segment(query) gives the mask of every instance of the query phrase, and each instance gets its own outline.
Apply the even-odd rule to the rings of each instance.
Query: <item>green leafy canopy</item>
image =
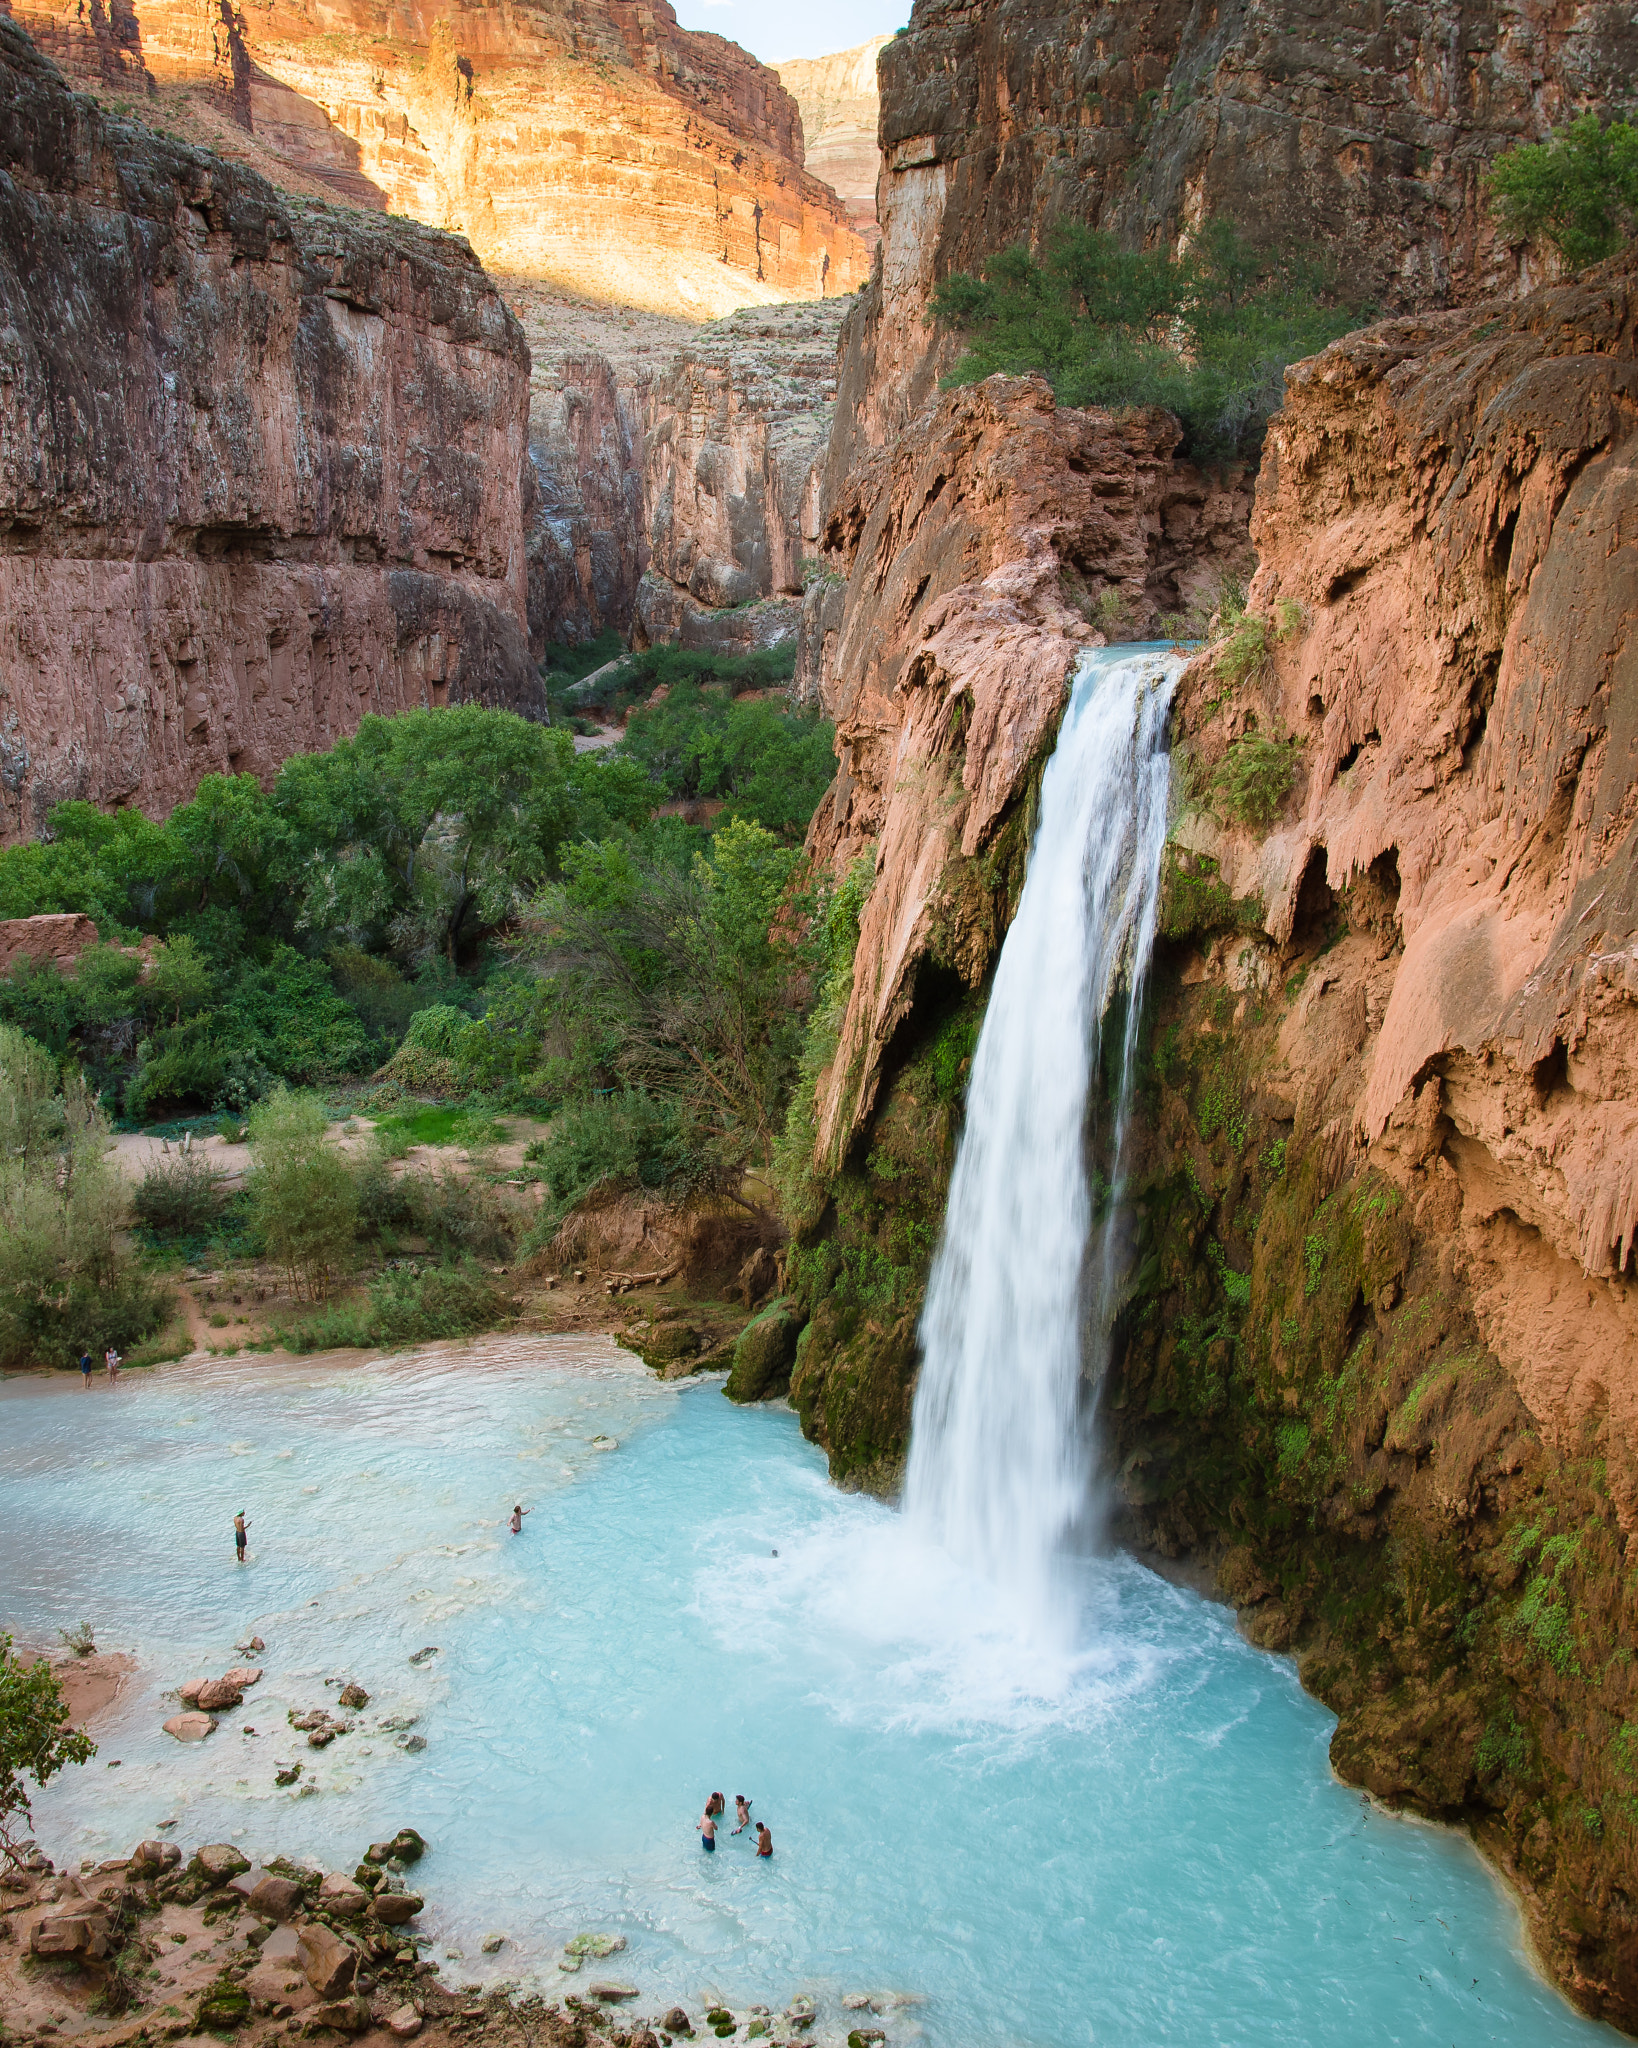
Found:
[[[1638,231],[1638,129],[1623,120],[1604,124],[1597,115],[1588,111],[1546,143],[1522,145],[1497,157],[1487,182],[1493,205],[1507,231],[1522,241],[1540,236],[1550,242],[1574,270],[1612,255]]]
[[[94,1742],[70,1725],[60,1683],[44,1658],[25,1664],[14,1652],[12,1636],[0,1633],[0,1855],[15,1863],[31,1817],[28,1780],[41,1787],[68,1764],[87,1762],[97,1752]]]
[[[991,259],[983,278],[962,274],[943,281],[932,295],[935,319],[966,336],[967,350],[947,382],[959,386],[998,372],[1044,374],[1065,405],[1161,405],[1183,424],[1187,452],[1211,458],[1255,457],[1270,415],[1282,401],[1284,369],[1359,324],[1364,309],[1347,302],[1327,269],[1301,252],[1252,250],[1229,222],[1218,218],[1203,225],[1183,255],[1125,249],[1110,235],[1073,222],[1058,225],[1038,257],[1020,244]]]

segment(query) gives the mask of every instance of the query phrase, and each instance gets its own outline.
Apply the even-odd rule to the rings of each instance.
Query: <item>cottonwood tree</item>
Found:
[[[44,1658],[25,1664],[15,1655],[11,1635],[0,1634],[0,1855],[15,1866],[28,1835],[31,1812],[28,1780],[41,1787],[68,1764],[85,1763],[96,1754],[96,1744],[70,1725],[60,1682]]]

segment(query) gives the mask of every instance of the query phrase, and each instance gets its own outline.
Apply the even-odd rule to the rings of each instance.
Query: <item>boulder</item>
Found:
[[[350,1682],[339,1692],[338,1699],[340,1706],[351,1709],[360,1709],[368,1705],[370,1696],[364,1688],[355,1682]]]
[[[393,1926],[405,1925],[422,1910],[425,1900],[414,1894],[382,1891],[375,1894],[370,1907],[371,1916],[384,1925]]]
[[[343,1873],[331,1872],[324,1877],[319,1890],[319,1903],[322,1908],[341,1917],[351,1918],[363,1913],[369,1901],[369,1893],[360,1885]]]
[[[197,1678],[184,1683],[178,1690],[178,1696],[188,1707],[197,1704],[200,1693],[211,1681],[206,1678]]]
[[[288,1922],[304,1903],[306,1894],[303,1886],[295,1881],[278,1875],[263,1875],[249,1895],[249,1904],[254,1911],[277,1922]]]
[[[498,1953],[506,1944],[508,1937],[504,1931],[492,1931],[484,1936],[480,1943],[481,1953],[488,1955]]]
[[[235,1648],[238,1653],[246,1656],[263,1652],[266,1646],[264,1640],[258,1635],[253,1635],[235,1644]]]
[[[412,2040],[421,2030],[425,2022],[413,2006],[406,2004],[386,2014],[381,2023],[387,2032],[399,2040]]]
[[[301,1968],[299,1932],[288,1924],[274,1929],[262,1944],[260,1954],[266,1964],[283,1966],[287,1972],[290,1967]]]
[[[604,1979],[592,1983],[588,1988],[588,1994],[592,1999],[604,2002],[621,2002],[639,1996],[638,1987],[622,1980],[614,1979]]]
[[[425,1853],[427,1844],[414,1828],[403,1828],[391,1840],[372,1843],[365,1854],[369,1863],[381,1865],[394,1858],[406,1864],[415,1862]]]
[[[694,2031],[689,2017],[684,2009],[679,2006],[670,2009],[663,2017],[660,2024],[664,2031],[675,2036],[691,2036]]]
[[[104,1957],[110,1950],[110,1922],[101,1912],[82,1911],[74,1914],[48,1915],[37,1921],[30,1933],[30,1951],[36,1955],[76,1957],[94,1959]]]
[[[181,1742],[194,1742],[203,1740],[215,1731],[218,1724],[213,1716],[206,1712],[189,1711],[171,1717],[163,1723],[163,1730]]]
[[[236,1687],[242,1690],[258,1683],[263,1674],[261,1667],[245,1665],[232,1668],[225,1672],[220,1683],[227,1686]]]
[[[219,2034],[229,2032],[248,2022],[252,2016],[251,1996],[240,1983],[220,1979],[207,1988],[199,2002],[194,2023],[197,2030]]]
[[[132,1852],[128,1867],[130,1876],[139,1880],[159,1875],[177,1867],[182,1860],[179,1845],[155,1838],[140,1842]]]
[[[217,1885],[225,1885],[234,1877],[251,1868],[250,1861],[232,1844],[215,1843],[204,1845],[195,1852],[190,1864],[190,1869]]]
[[[191,1703],[206,1712],[218,1712],[242,1705],[243,1694],[240,1687],[223,1679],[209,1681],[200,1687]]]
[[[299,1928],[297,1962],[311,1987],[322,1998],[334,1998],[349,1991],[356,1976],[358,1959],[355,1950],[334,1931],[317,1923],[309,1923]]]
[[[778,1391],[788,1379],[804,1317],[789,1297],[775,1301],[744,1328],[734,1346],[733,1361],[725,1391],[730,1399],[743,1403],[757,1402]]]
[[[350,2036],[365,2032],[373,2025],[373,2017],[368,2000],[354,1994],[310,2007],[303,2016],[306,2025],[327,2028]]]

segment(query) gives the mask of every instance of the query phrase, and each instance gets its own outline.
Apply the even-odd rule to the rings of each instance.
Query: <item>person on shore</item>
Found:
[[[234,1518],[234,1538],[237,1562],[243,1564],[246,1560],[247,1529],[248,1525],[243,1511],[238,1511]]]
[[[533,1510],[525,1510],[518,1503],[512,1512],[509,1525],[512,1533],[516,1535],[521,1533],[523,1517]]]
[[[121,1358],[117,1348],[110,1346],[105,1354],[105,1365],[108,1382],[112,1384],[117,1383]]]
[[[81,1354],[79,1362],[79,1369],[81,1373],[83,1386],[87,1391],[92,1383],[93,1363],[89,1351]]]
[[[765,1823],[757,1823],[757,1837],[756,1856],[770,1858],[773,1852],[771,1833]]]
[[[735,1835],[743,1832],[751,1825],[750,1802],[742,1795],[736,1795],[735,1801],[737,1826],[732,1830]]]
[[[713,1803],[717,1795],[713,1795],[712,1799],[708,1801],[699,1823],[702,1851],[707,1854],[714,1854],[716,1849],[716,1820],[713,1808]]]

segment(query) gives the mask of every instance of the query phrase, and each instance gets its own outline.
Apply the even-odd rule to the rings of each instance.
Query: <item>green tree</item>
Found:
[[[1256,455],[1270,415],[1282,401],[1284,368],[1358,325],[1363,309],[1346,303],[1323,268],[1297,252],[1254,252],[1226,220],[1204,224],[1184,255],[1123,249],[1113,237],[1072,222],[1059,225],[1038,257],[1020,244],[992,258],[982,278],[960,273],[944,281],[932,295],[935,320],[965,336],[968,349],[946,383],[963,385],[997,372],[1044,374],[1069,406],[1159,404],[1179,417],[1190,452],[1215,457]]]
[[[60,1682],[44,1658],[25,1664],[16,1656],[10,1634],[0,1634],[0,1855],[15,1866],[29,1827],[31,1812],[28,1780],[41,1787],[68,1764],[85,1764],[96,1754],[96,1746],[84,1733],[71,1727]]]
[[[759,699],[735,700],[723,688],[705,688],[692,679],[673,685],[662,702],[632,711],[619,752],[642,765],[653,784],[669,799],[724,799],[723,823],[748,816],[788,841],[799,842],[835,772],[832,726],[815,714],[798,713]]]
[[[135,1265],[122,1236],[129,1204],[125,1184],[104,1156],[110,1133],[99,1105],[78,1073],[59,1083],[55,1061],[12,1027],[0,1025],[0,1366],[69,1363],[80,1351],[127,1345],[152,1332],[164,1316],[166,1297]]]
[[[1638,129],[1621,120],[1605,125],[1596,114],[1588,111],[1544,144],[1522,145],[1497,157],[1487,182],[1494,207],[1508,233],[1521,241],[1541,236],[1551,243],[1574,270],[1612,255],[1638,231]]]
[[[321,1102],[280,1087],[251,1113],[249,1137],[254,1162],[249,1181],[253,1218],[273,1258],[284,1268],[298,1297],[323,1301],[355,1260],[359,1218],[358,1182],[350,1164],[328,1136],[327,1119]]]
[[[287,761],[276,784],[275,802],[304,855],[300,871],[302,921],[312,930],[385,937],[407,958],[443,953],[453,966],[479,927],[510,916],[552,872],[561,847],[577,829],[583,800],[612,792],[615,810],[635,808],[636,791],[609,785],[577,765],[570,736],[509,714],[468,705],[364,719],[356,735],[327,752]],[[637,813],[646,816],[651,792]]]
[[[556,979],[562,1011],[600,1062],[626,1086],[649,1098],[673,1103],[698,1142],[729,1173],[752,1157],[767,1161],[798,1053],[811,967],[804,906],[789,895],[801,855],[758,824],[744,819],[724,828],[687,871],[646,862],[614,842],[572,850],[566,880],[541,898],[533,928],[536,961]]]

